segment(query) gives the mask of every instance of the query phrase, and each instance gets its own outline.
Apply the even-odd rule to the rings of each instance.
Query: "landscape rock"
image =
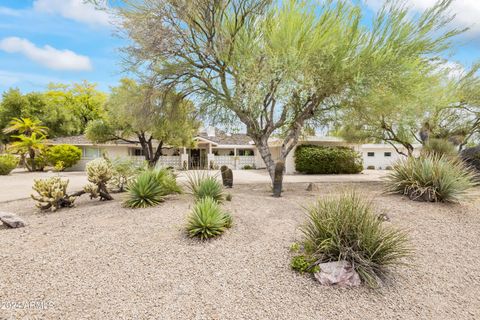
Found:
[[[319,264],[320,270],[314,274],[315,278],[323,285],[333,285],[343,287],[356,287],[361,285],[361,281],[359,275],[354,269],[349,262],[345,261],[333,261],[335,262],[330,262]]]
[[[11,228],[18,228],[25,227],[26,225],[25,221],[16,215],[12,213],[4,212],[0,212],[0,221],[5,225]]]

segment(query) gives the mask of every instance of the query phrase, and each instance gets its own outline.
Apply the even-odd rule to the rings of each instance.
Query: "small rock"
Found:
[[[2,212],[0,212],[0,221],[5,225],[11,228],[18,228],[25,227],[26,225],[25,221],[16,215],[12,213]]]
[[[318,185],[317,185],[313,183],[309,183],[309,184],[306,189],[306,191],[319,191],[319,189]]]
[[[332,262],[324,263],[317,265],[320,267],[320,271],[314,274],[315,278],[323,285],[332,285],[344,287],[353,287],[360,286],[361,282],[360,278],[358,274],[350,264],[349,262],[345,261],[336,261]]]

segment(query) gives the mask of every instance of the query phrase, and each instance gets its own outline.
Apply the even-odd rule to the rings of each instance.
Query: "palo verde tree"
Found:
[[[133,79],[122,79],[119,87],[113,87],[107,106],[107,113],[106,120],[96,120],[89,123],[86,130],[87,139],[98,142],[117,140],[140,144],[146,160],[150,166],[155,166],[162,153],[162,149],[165,145],[172,146],[188,146],[192,144],[192,139],[198,127],[194,117],[195,108],[192,103],[181,96],[170,91],[159,90],[150,84],[137,84]]]
[[[346,0],[328,1],[287,0],[283,1],[257,0],[150,0],[136,1],[132,4],[126,0],[124,4],[114,8],[121,28],[133,43],[125,49],[133,65],[152,71],[163,84],[205,103],[210,112],[232,121],[240,120],[255,143],[273,181],[277,161],[280,165],[297,143],[304,126],[324,117],[327,113],[341,105],[357,89],[367,90],[370,86],[378,83],[397,85],[389,79],[396,73],[408,74],[409,70],[423,69],[450,45],[449,39],[461,31],[454,29],[441,32],[451,19],[445,15],[451,0],[443,0],[419,16],[409,15],[408,8],[391,0],[375,17],[371,27],[361,25],[363,7]],[[274,160],[268,141],[275,133],[281,133],[282,140],[280,155]],[[282,181],[277,175],[276,184]]]

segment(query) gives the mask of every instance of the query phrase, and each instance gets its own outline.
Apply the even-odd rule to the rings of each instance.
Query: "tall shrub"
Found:
[[[333,147],[329,147],[313,145],[301,145],[296,148],[295,153],[295,165],[296,171],[309,174],[352,174],[361,172],[363,169],[362,158],[360,154],[350,148],[337,146]]]
[[[45,156],[47,163],[58,168],[61,166],[64,169],[69,168],[73,166],[81,159],[82,153],[81,149],[75,146],[66,144],[59,145],[55,145],[48,148],[45,153]]]

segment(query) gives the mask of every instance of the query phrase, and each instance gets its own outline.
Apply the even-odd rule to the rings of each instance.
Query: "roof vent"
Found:
[[[207,135],[207,136],[211,137],[215,137],[215,127],[210,126],[206,129]]]

